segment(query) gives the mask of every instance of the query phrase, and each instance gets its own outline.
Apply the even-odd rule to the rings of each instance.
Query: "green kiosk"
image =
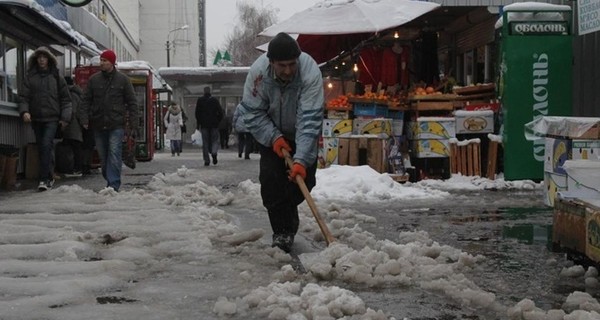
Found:
[[[518,180],[529,179],[537,181],[543,180],[544,174],[543,167],[545,143],[544,138],[530,142],[524,137],[524,124],[544,116],[570,116],[572,112],[572,55],[571,10],[570,6],[528,2],[530,3],[514,3],[503,8],[500,36],[499,77],[498,92],[502,106],[502,131],[504,150],[504,176],[506,180]]]

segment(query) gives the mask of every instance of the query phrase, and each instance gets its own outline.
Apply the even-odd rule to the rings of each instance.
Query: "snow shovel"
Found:
[[[296,175],[295,179],[303,194],[321,231],[326,241],[327,245],[331,244],[335,240],[330,231],[325,223],[322,219],[317,210],[316,205],[303,179],[300,175]],[[281,150],[284,155],[287,166],[291,169],[293,165],[293,161],[288,151],[284,149]]]

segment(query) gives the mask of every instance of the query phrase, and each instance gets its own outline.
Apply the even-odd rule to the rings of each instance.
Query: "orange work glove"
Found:
[[[291,153],[292,149],[286,141],[282,135],[281,137],[277,138],[273,144],[273,150],[280,158],[284,158],[284,156],[281,150],[284,149]]]
[[[297,175],[300,175],[304,181],[306,178],[306,170],[304,166],[302,164],[298,163],[294,163],[290,171],[289,172],[289,179],[292,181],[294,181]]]

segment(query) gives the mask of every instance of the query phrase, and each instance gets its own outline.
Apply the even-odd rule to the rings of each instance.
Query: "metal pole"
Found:
[[[170,43],[168,39],[167,39],[166,43],[167,59],[167,67],[170,67]]]

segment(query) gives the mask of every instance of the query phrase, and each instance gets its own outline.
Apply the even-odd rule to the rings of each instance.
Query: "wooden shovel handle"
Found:
[[[335,239],[332,235],[330,231],[318,212],[316,205],[303,179],[300,175],[296,175],[295,179],[301,191],[311,210],[313,215],[316,220],[319,227],[326,241],[327,245],[331,244]],[[292,169],[293,165],[293,161],[288,151],[282,148],[282,152],[284,155],[287,166]]]

